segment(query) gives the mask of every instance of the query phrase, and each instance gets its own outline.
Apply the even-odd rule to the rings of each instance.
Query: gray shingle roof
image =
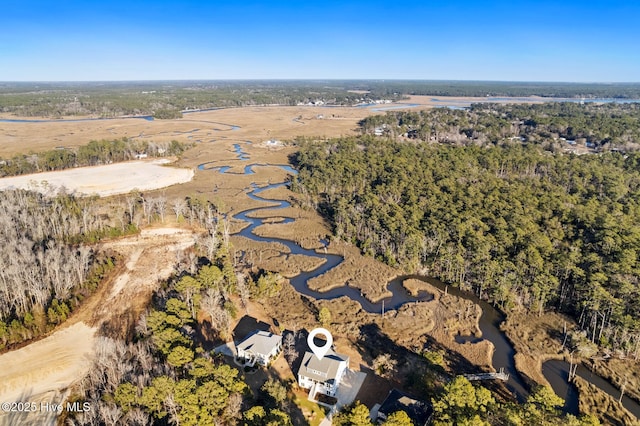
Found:
[[[245,351],[250,351],[255,354],[260,354],[267,356],[274,348],[280,344],[282,340],[282,336],[264,331],[257,331],[249,336],[243,341],[237,345],[237,349]]]
[[[335,353],[333,350],[329,350],[327,354],[320,360],[311,352],[306,352],[303,359],[299,372],[299,375],[313,379],[322,382],[328,382],[330,383],[335,380],[340,363],[346,361],[347,365],[349,361],[348,356]]]

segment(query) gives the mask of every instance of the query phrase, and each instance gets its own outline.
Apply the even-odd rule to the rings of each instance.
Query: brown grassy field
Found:
[[[541,316],[530,314],[512,312],[501,326],[514,346],[517,353],[515,357],[516,367],[530,382],[549,385],[542,373],[542,365],[546,360],[562,358],[562,339],[558,340],[558,333],[562,333],[565,322],[569,330],[573,328],[573,323],[570,319],[555,313],[548,313]]]
[[[28,123],[0,122],[0,156],[8,156],[21,153],[42,151],[60,146],[73,147],[85,144],[91,140],[128,138],[159,142],[174,140],[207,144],[220,140],[249,140],[258,143],[273,139],[284,140],[303,135],[332,137],[350,133],[355,129],[357,121],[372,113],[364,108],[337,107],[333,108],[309,107],[244,107],[186,114],[180,119],[150,121],[132,118],[88,121],[58,120],[51,122],[34,122]],[[16,118],[8,115],[0,118]],[[231,126],[239,126],[238,130]]]
[[[640,402],[640,361],[631,359],[610,358],[605,361],[590,362],[589,365],[601,376],[607,379],[611,382],[618,388],[625,386],[625,394]]]
[[[75,147],[96,139],[118,139],[124,137],[142,140],[161,142],[173,140],[209,144],[221,140],[249,140],[259,143],[272,139],[285,140],[299,136],[332,137],[353,133],[359,120],[369,115],[386,113],[376,109],[406,104],[419,104],[413,110],[430,108],[447,104],[464,106],[472,102],[487,102],[486,98],[427,96],[412,96],[396,105],[378,105],[366,108],[343,107],[273,106],[232,108],[185,114],[182,119],[159,120],[150,121],[133,118],[121,118],[106,120],[72,121],[77,118],[28,123],[0,122],[0,157],[10,156],[18,153],[37,152],[61,146]],[[544,102],[543,98],[531,97],[526,99],[518,98],[508,102],[524,102],[537,103]],[[3,114],[0,118],[14,119],[19,117]],[[266,147],[265,150],[277,150],[277,147]]]
[[[360,338],[361,328],[368,324],[374,324],[396,344],[412,352],[416,351],[420,353],[426,346],[427,341],[430,337],[465,359],[471,365],[490,370],[493,345],[486,341],[474,344],[462,344],[455,342],[455,336],[461,333],[478,332],[477,328],[480,312],[475,305],[468,301],[449,295],[441,295],[432,301],[404,305],[398,310],[386,311],[384,318],[378,314],[371,314],[362,310],[359,304],[346,297],[329,300],[314,301],[297,293],[290,285],[286,285],[279,296],[268,300],[264,305],[270,316],[277,318],[282,326],[291,330],[305,328],[309,330],[318,326],[317,314],[322,307],[327,307],[331,313],[331,323],[328,327],[335,337],[346,339],[355,343]],[[364,360],[361,354],[356,358],[363,368],[371,368],[371,359]],[[458,314],[467,309],[471,314],[465,317]],[[434,294],[440,290],[433,288]]]
[[[605,424],[613,425],[640,426],[640,421],[632,414],[626,410],[612,397],[580,377],[576,377],[574,382],[579,392],[579,409],[581,413],[596,415]]]
[[[312,290],[321,291],[326,291],[332,288],[348,285],[361,290],[363,295],[368,299],[375,302],[391,295],[386,288],[388,282],[397,276],[402,274],[401,270],[395,269],[370,257],[363,256],[357,247],[334,239],[328,247],[328,252],[342,256],[345,260],[336,267],[319,276],[309,280],[308,285]]]
[[[571,318],[555,313],[549,312],[542,315],[511,312],[502,327],[517,351],[516,362],[520,364],[518,369],[536,382],[542,384],[547,383],[542,374],[541,367],[543,362],[550,359],[561,359],[564,355],[568,348],[563,351],[562,344],[564,327],[569,332],[578,328]],[[640,401],[640,362],[632,359],[621,359],[613,357],[596,363],[594,367],[600,375],[610,380],[619,387],[627,377],[627,393],[634,395]]]
[[[324,259],[301,255],[292,255],[287,247],[278,243],[273,243],[257,242],[241,236],[234,236],[230,239],[235,250],[244,252],[243,261],[247,264],[253,267],[257,267],[268,271],[279,272],[285,277],[289,278],[295,276],[304,271],[310,271],[322,265],[325,261]]]

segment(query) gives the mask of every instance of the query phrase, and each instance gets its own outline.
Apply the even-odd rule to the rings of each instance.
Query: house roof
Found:
[[[280,344],[282,340],[282,336],[264,331],[257,331],[248,336],[246,339],[237,345],[238,350],[249,351],[255,354],[259,354],[267,356],[272,350]]]
[[[400,411],[405,411],[415,425],[425,425],[432,413],[432,408],[430,404],[416,399],[396,389],[392,389],[380,407],[378,412],[388,416],[395,412]]]
[[[321,382],[328,382],[330,383],[336,379],[336,376],[341,363],[349,363],[349,356],[338,354],[332,350],[329,350],[327,354],[320,360],[311,352],[306,351],[298,374]]]

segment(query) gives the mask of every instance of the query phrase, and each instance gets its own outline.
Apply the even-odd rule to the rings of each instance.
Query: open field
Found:
[[[0,190],[13,189],[15,188],[33,190],[46,194],[55,193],[63,186],[68,192],[86,195],[93,195],[106,196],[127,193],[134,189],[145,190],[152,190],[190,181],[195,173],[190,169],[162,166],[171,160],[164,159],[162,160],[140,161],[133,161],[100,166],[78,168],[34,174],[0,178]]]
[[[241,236],[232,236],[231,241],[235,251],[243,251],[243,261],[247,264],[261,268],[268,271],[276,271],[288,278],[294,277],[304,271],[310,271],[325,263],[325,259],[296,254],[290,254],[290,250],[284,245],[277,243],[273,243],[257,242]]]
[[[592,367],[597,374],[608,379],[611,382],[619,389],[624,386],[625,390],[625,394],[633,398],[637,401],[640,401],[640,364],[639,360],[635,360],[627,359],[611,358],[604,362],[598,362],[592,363]]]
[[[174,140],[207,144],[222,139],[231,138],[249,140],[259,143],[272,139],[285,140],[300,136],[334,137],[354,132],[359,120],[373,114],[384,114],[386,110],[395,110],[404,107],[416,110],[447,105],[463,107],[476,102],[489,102],[492,98],[480,97],[412,96],[395,104],[384,104],[365,107],[261,106],[232,108],[184,114],[182,119],[154,120],[150,121],[138,118],[119,118],[104,120],[79,121],[77,117],[72,119],[49,120],[43,117],[41,122],[0,122],[0,157],[11,156],[18,153],[35,152],[60,147],[75,147],[96,139],[118,139],[123,137],[140,140],[160,142]],[[550,100],[549,98],[533,97],[499,98],[499,103],[542,103]],[[20,118],[8,114],[1,114],[0,119],[13,119]],[[271,150],[278,146],[264,145]]]
[[[268,300],[264,307],[270,317],[279,319],[279,323],[288,330],[305,328],[309,330],[318,326],[317,314],[322,307],[327,307],[331,313],[332,320],[328,328],[333,334],[335,340],[341,338],[356,342],[361,336],[362,327],[374,324],[396,345],[408,351],[422,353],[431,337],[466,360],[469,365],[475,365],[477,369],[484,368],[490,370],[493,345],[487,341],[463,344],[455,342],[455,336],[461,333],[477,332],[480,313],[479,307],[471,302],[451,295],[438,294],[439,290],[433,287],[433,294],[437,296],[431,301],[404,305],[399,309],[386,311],[384,318],[378,314],[371,314],[362,310],[359,304],[346,297],[329,300],[316,301],[300,295],[289,285],[285,285],[280,295]],[[371,359],[361,353],[356,356],[352,358],[351,368],[371,368]],[[460,311],[468,311],[470,315],[460,316]],[[344,352],[350,350],[343,345]]]
[[[540,316],[514,312],[509,315],[502,328],[514,346],[516,353],[515,357],[516,367],[528,381],[540,384],[549,385],[542,373],[542,364],[549,359],[562,358],[561,349],[562,337],[558,340],[565,323],[570,331],[573,327],[573,321],[556,313],[550,313]]]
[[[85,144],[91,140],[129,138],[137,140],[158,142],[176,140],[183,142],[211,143],[219,139],[229,139],[250,140],[258,143],[273,139],[281,140],[290,139],[300,135],[329,136],[337,136],[351,132],[356,126],[357,121],[372,113],[367,108],[337,107],[333,108],[311,107],[243,107],[185,114],[183,119],[157,120],[149,121],[141,119],[127,118],[85,121],[63,120],[36,122],[0,122],[0,157],[33,151],[42,151],[61,146],[74,147]],[[274,149],[278,146],[267,146]],[[1,118],[16,118],[6,116]]]
[[[308,284],[311,289],[317,291],[326,291],[332,288],[348,285],[360,289],[365,297],[371,301],[375,302],[391,295],[386,288],[387,283],[402,272],[370,257],[361,255],[359,248],[334,239],[328,247],[328,253],[341,255],[345,260],[334,268],[321,275],[309,280]]]
[[[553,359],[569,359],[568,355],[571,349],[568,347],[562,348],[563,333],[564,327],[569,332],[577,329],[575,322],[571,319],[556,313],[549,312],[542,315],[519,313],[510,313],[502,327],[513,344],[516,351],[515,359],[516,367],[530,384],[550,385],[542,373],[543,362]],[[579,408],[581,413],[593,414],[613,424],[640,424],[634,416],[626,410],[612,397],[580,377],[576,377],[575,381],[579,394]],[[640,396],[639,390],[640,376],[640,363],[630,358],[625,359],[611,358],[595,361],[574,356],[574,361],[583,362],[597,374],[609,381],[619,389],[625,384],[625,394],[637,400]]]

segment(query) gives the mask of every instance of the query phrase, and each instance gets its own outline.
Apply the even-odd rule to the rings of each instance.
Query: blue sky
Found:
[[[55,1],[5,0],[0,10],[0,81],[130,80],[179,79],[277,79],[347,78],[610,82],[640,82],[640,4],[637,0],[583,1],[429,1],[259,1],[230,2],[185,0],[179,1],[115,0]]]

